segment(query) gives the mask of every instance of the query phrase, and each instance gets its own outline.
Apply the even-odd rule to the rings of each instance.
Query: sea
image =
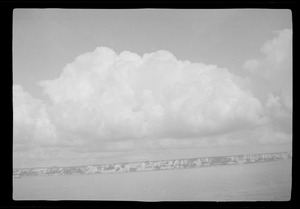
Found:
[[[291,199],[292,179],[292,159],[277,161],[247,164],[208,167],[187,169],[169,170],[125,173],[118,173],[64,176],[36,176],[17,178],[13,178],[13,200],[98,200],[149,201],[287,201]]]

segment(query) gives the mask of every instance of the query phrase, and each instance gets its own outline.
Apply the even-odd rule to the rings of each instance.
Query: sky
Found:
[[[13,17],[13,167],[37,167],[80,165],[119,162],[250,153],[291,151],[292,145],[292,15],[290,10],[280,9],[219,9],[209,10],[192,9],[188,10],[178,9],[93,10],[37,9],[14,9]]]

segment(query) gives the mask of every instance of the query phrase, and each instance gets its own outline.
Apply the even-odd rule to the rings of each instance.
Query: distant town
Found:
[[[13,169],[13,178],[19,178],[27,176],[47,176],[70,175],[100,174],[111,173],[131,172],[154,171],[160,170],[183,169],[198,168],[202,167],[215,166],[236,165],[240,164],[255,163],[292,159],[292,152],[279,152],[277,153],[268,153],[254,154],[236,155],[226,156],[206,157],[195,158],[179,159],[165,160],[147,161],[137,162],[119,163],[109,164],[93,165],[79,166],[65,167],[60,167],[32,168],[19,168]]]

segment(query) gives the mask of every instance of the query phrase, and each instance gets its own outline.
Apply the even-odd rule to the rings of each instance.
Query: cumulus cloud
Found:
[[[229,131],[238,125],[243,126],[256,125],[264,122],[261,103],[248,91],[243,90],[238,82],[238,78],[225,69],[220,68],[216,66],[177,60],[175,56],[169,52],[162,50],[142,56],[127,51],[117,55],[112,49],[100,47],[93,52],[81,55],[72,63],[67,65],[58,79],[39,82],[53,103],[51,118],[58,128],[64,132],[90,137],[94,140],[115,140],[145,138],[163,138],[167,137],[178,138],[190,136],[200,136]]]
[[[35,99],[28,93],[24,91],[20,85],[13,85],[13,119],[14,127],[13,131],[14,137],[14,142],[17,144],[22,144],[30,142],[33,146],[35,143],[42,144],[50,144],[55,143],[57,139],[55,126],[50,122],[46,108],[46,107],[42,101]]]
[[[256,85],[256,91],[266,100],[269,99],[269,94],[273,94],[275,97],[279,97],[281,106],[287,111],[290,112],[292,111],[292,30],[288,29],[284,29],[276,32],[276,37],[266,42],[261,49],[261,51],[264,56],[262,59],[252,59],[245,62],[244,68],[250,72],[253,79],[252,80],[254,83],[254,90]]]
[[[283,133],[290,134],[292,130],[292,84],[293,80],[292,73],[292,30],[286,29],[276,32],[276,36],[271,40],[268,41],[262,46],[261,51],[264,58],[248,60],[245,64],[244,67],[250,74],[251,81],[253,85],[253,90],[256,95],[264,105],[264,112],[273,128],[278,131]],[[271,140],[266,140],[273,137],[264,137],[262,141],[270,143],[274,141]],[[281,133],[277,136],[283,136]],[[275,136],[274,139],[279,138]],[[270,136],[267,133],[266,136]]]

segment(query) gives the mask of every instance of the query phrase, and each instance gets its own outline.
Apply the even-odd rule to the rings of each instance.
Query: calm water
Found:
[[[252,164],[212,167],[181,170],[158,171],[150,172],[126,173],[91,175],[66,176],[26,177],[13,180],[13,198],[16,200],[120,200],[141,200],[150,201],[173,200],[191,200],[195,201],[224,200],[248,201],[257,200],[265,200],[284,201],[290,199],[291,191],[291,160]]]

